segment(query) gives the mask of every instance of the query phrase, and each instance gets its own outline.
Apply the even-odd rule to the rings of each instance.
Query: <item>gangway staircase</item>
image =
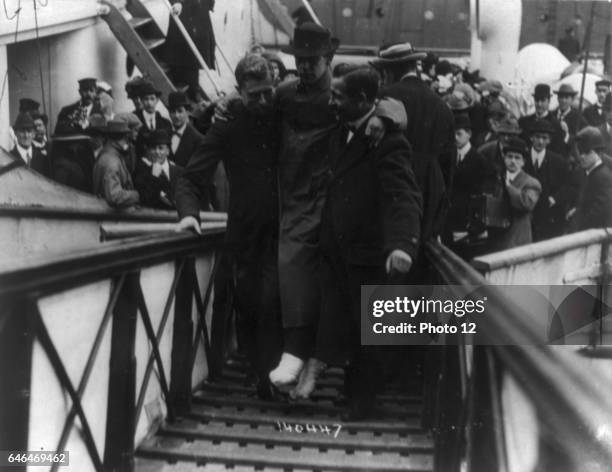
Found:
[[[128,0],[125,8],[132,18],[126,18],[121,10],[108,1],[102,1],[106,11],[102,16],[115,36],[126,52],[129,58],[138,68],[146,79],[151,81],[162,94],[162,100],[166,99],[169,93],[176,91],[176,88],[168,76],[168,66],[162,61],[160,53],[166,40],[165,35],[147,9],[139,0]],[[188,45],[206,72],[214,90],[218,94],[220,89],[178,18],[172,15],[171,21],[175,21],[183,34],[183,39]],[[166,5],[170,8],[169,3],[163,0]]]
[[[324,374],[310,400],[277,402],[259,400],[245,373],[244,362],[239,359],[231,359],[226,365],[220,380],[205,383],[194,395],[191,410],[173,423],[164,423],[155,436],[142,443],[136,452],[135,471],[140,472],[196,472],[229,470],[240,471],[433,471],[433,440],[421,427],[421,393],[420,382],[412,381],[402,386],[396,383],[387,386],[384,393],[378,397],[375,420],[359,422],[341,422],[340,416],[344,410],[342,397],[343,375],[341,369],[329,369]]]

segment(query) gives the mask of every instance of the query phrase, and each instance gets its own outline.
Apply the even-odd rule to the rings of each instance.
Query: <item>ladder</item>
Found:
[[[106,7],[103,17],[114,35],[127,53],[129,57],[142,73],[144,77],[153,82],[156,88],[162,92],[162,100],[167,100],[168,94],[177,90],[167,75],[168,67],[160,61],[158,52],[167,39],[145,6],[138,0],[129,0],[126,5],[126,9],[132,17],[127,19],[122,12],[109,1],[104,0],[100,2]],[[205,71],[216,93],[220,93],[220,89],[179,18],[171,14],[171,21],[176,21],[185,40]],[[168,0],[163,0],[167,7],[171,8]]]

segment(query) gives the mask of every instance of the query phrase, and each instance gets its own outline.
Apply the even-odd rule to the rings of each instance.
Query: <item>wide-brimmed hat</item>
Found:
[[[409,42],[393,45],[381,50],[378,57],[370,63],[376,66],[382,66],[390,64],[395,64],[412,61],[425,59],[428,53],[422,52],[416,52]]]
[[[535,100],[547,99],[551,97],[551,90],[549,85],[547,84],[537,84],[535,87],[533,96]]]
[[[463,97],[455,93],[447,95],[444,99],[453,112],[461,112],[466,111],[471,107],[468,103]]]
[[[143,124],[138,117],[138,116],[133,113],[129,112],[125,112],[121,113],[117,113],[114,118],[115,120],[122,121],[126,122],[129,128],[132,130],[142,128]]]
[[[150,147],[156,146],[162,144],[170,146],[171,138],[170,134],[167,130],[161,129],[158,129],[148,132],[145,138],[145,146]]]
[[[526,143],[522,139],[518,137],[512,137],[506,141],[503,145],[503,154],[510,152],[515,152],[520,153],[524,158],[528,150]]]
[[[162,92],[156,89],[154,85],[150,82],[146,81],[139,86],[135,92],[136,92],[138,97],[143,97],[149,95],[155,95],[159,98],[162,94]]]
[[[176,109],[180,107],[183,107],[187,109],[191,109],[191,105],[185,93],[179,92],[171,92],[168,97],[168,109],[171,110]]]
[[[558,90],[554,91],[554,93],[560,96],[575,96],[577,93],[570,84],[561,84]]]
[[[32,99],[28,98],[21,98],[19,101],[19,112],[31,112],[38,111],[40,107],[40,103]]]
[[[587,150],[593,149],[596,150],[600,150],[605,148],[605,146],[601,132],[598,128],[592,126],[588,126],[579,131],[576,135],[575,140],[576,144],[580,147],[584,148]]]
[[[499,123],[495,130],[497,133],[519,135],[521,132],[518,122],[514,116],[506,115]]]
[[[107,122],[106,126],[100,129],[101,132],[106,135],[122,135],[129,134],[131,131],[128,125],[125,121],[119,120],[112,120]]]
[[[17,116],[13,126],[13,129],[16,131],[21,130],[34,129],[35,125],[34,126],[34,121],[29,113],[19,113]]]
[[[85,90],[90,89],[92,88],[97,89],[97,79],[95,78],[83,78],[79,80],[78,79],[79,88]]]
[[[555,131],[552,125],[548,120],[544,119],[537,119],[526,131],[530,134],[541,133],[545,133],[551,135],[555,134]]]
[[[339,45],[339,39],[331,37],[330,31],[312,22],[305,22],[297,27],[294,32],[294,36],[289,45],[282,48],[282,52],[298,57],[306,57],[325,56],[335,51]]]

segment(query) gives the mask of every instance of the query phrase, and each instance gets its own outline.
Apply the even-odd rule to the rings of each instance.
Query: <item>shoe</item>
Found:
[[[303,381],[304,376],[306,372],[306,367],[302,369],[298,378],[298,381],[296,386],[290,390],[289,395],[289,396],[292,400],[296,400],[297,398],[297,389],[298,387]]]
[[[300,376],[300,379],[297,386],[292,392],[294,395],[290,396],[294,399],[308,399],[316,387],[316,383],[317,379],[327,366],[325,363],[314,358],[309,358]]]
[[[256,390],[258,398],[265,401],[278,402],[285,402],[286,398],[280,390],[273,385],[268,381],[260,381],[257,386]]]
[[[270,381],[276,386],[285,385],[289,384],[297,380],[300,373],[304,366],[303,360],[289,353],[283,353],[279,364],[275,369],[270,372],[269,377]]]

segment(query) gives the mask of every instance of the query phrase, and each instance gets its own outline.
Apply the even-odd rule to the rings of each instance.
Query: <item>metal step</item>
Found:
[[[147,49],[152,50],[160,46],[165,43],[165,38],[156,38],[144,39],[143,37],[143,41]]]
[[[154,20],[150,17],[134,17],[128,20],[128,21],[132,28],[136,29],[152,22]]]
[[[312,470],[369,471],[408,471],[431,472],[433,465],[431,454],[389,453],[383,452],[375,454],[370,451],[353,451],[349,453],[337,450],[327,450],[323,452],[318,448],[302,447],[274,446],[270,449],[264,445],[223,443],[215,445],[212,441],[198,440],[188,442],[181,439],[159,436],[147,441],[138,449],[139,457],[191,462],[201,467],[217,463],[232,467],[243,465],[258,467],[277,467],[283,470],[300,469]]]

